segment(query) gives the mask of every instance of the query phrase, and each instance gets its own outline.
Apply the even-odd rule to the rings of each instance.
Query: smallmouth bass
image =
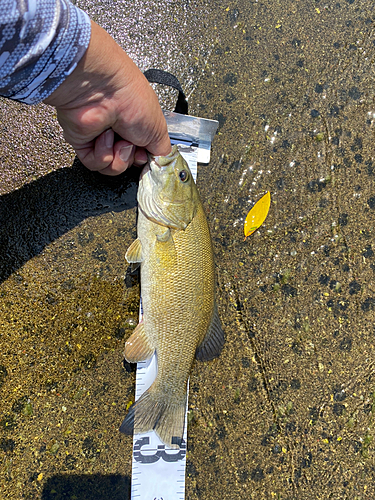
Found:
[[[158,369],[156,379],[150,387],[131,407],[120,428],[126,434],[147,432],[153,429],[168,447],[177,448],[183,436],[187,394],[187,383],[194,359],[210,360],[219,355],[224,343],[224,336],[215,301],[215,275],[212,245],[208,225],[194,180],[187,164],[179,152],[177,146],[173,146],[171,154],[164,157],[149,156],[149,162],[142,171],[138,191],[138,220],[137,227],[138,237],[127,250],[126,260],[134,266],[141,265],[141,291],[143,311],[142,320],[126,343],[124,355],[127,362],[137,362],[149,359],[156,350]]]

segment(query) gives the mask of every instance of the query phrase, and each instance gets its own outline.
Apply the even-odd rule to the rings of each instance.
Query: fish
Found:
[[[157,374],[153,383],[130,408],[119,430],[125,434],[140,433],[154,430],[164,444],[171,448],[178,448],[183,438],[187,397],[187,384],[194,360],[209,361],[219,356],[224,344],[224,335],[215,298],[215,273],[212,242],[207,221],[199,194],[189,167],[175,144],[168,156],[149,156],[149,160],[141,173],[137,197],[138,205],[137,238],[126,251],[125,259],[134,267],[140,266],[141,297],[143,313],[141,321],[125,344],[124,358],[131,363],[147,360],[156,352],[157,360]]]

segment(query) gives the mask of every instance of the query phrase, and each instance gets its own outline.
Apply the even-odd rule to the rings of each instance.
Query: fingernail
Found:
[[[105,133],[105,144],[107,148],[112,148],[113,144],[113,133],[112,129],[108,129]]]
[[[143,149],[138,149],[135,154],[134,160],[134,164],[140,166],[145,164],[146,162],[147,164],[148,159],[146,151]]]
[[[122,161],[127,162],[129,159],[132,153],[133,149],[134,146],[131,144],[129,146],[125,146],[121,148],[119,152],[119,156]]]

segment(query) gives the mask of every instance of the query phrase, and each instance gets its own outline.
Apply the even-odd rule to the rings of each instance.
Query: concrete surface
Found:
[[[142,69],[155,66],[177,74],[190,97],[190,114],[219,119],[220,129],[214,141],[210,166],[199,168],[198,184],[208,215],[216,253],[219,310],[228,338],[220,360],[195,365],[191,378],[186,498],[193,500],[276,499],[374,499],[374,431],[375,394],[374,357],[375,266],[374,245],[375,199],[374,176],[374,15],[372,2],[362,0],[318,1],[242,1],[232,2],[83,2],[79,3],[126,48]],[[0,497],[8,499],[90,499],[129,498],[132,439],[119,434],[117,428],[134,393],[134,371],[122,362],[122,348],[137,319],[139,290],[134,277],[128,275],[123,255],[135,236],[135,172],[107,182],[84,170],[64,143],[52,111],[43,105],[33,108],[1,101],[0,247],[2,254],[0,269],[0,381],[2,394],[0,450]],[[268,190],[272,193],[271,210],[263,228],[243,242],[243,222],[252,204]],[[163,106],[172,108],[173,94],[157,88]]]

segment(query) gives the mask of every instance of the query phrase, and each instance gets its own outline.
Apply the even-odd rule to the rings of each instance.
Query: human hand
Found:
[[[92,21],[92,31],[89,47],[74,71],[44,102],[56,107],[58,119],[62,127],[66,141],[72,145],[80,161],[88,168],[109,175],[117,175],[133,164],[142,165],[147,162],[146,150],[155,155],[166,155],[170,153],[171,147],[165,120],[156,95],[144,76],[128,56],[104,30]]]

